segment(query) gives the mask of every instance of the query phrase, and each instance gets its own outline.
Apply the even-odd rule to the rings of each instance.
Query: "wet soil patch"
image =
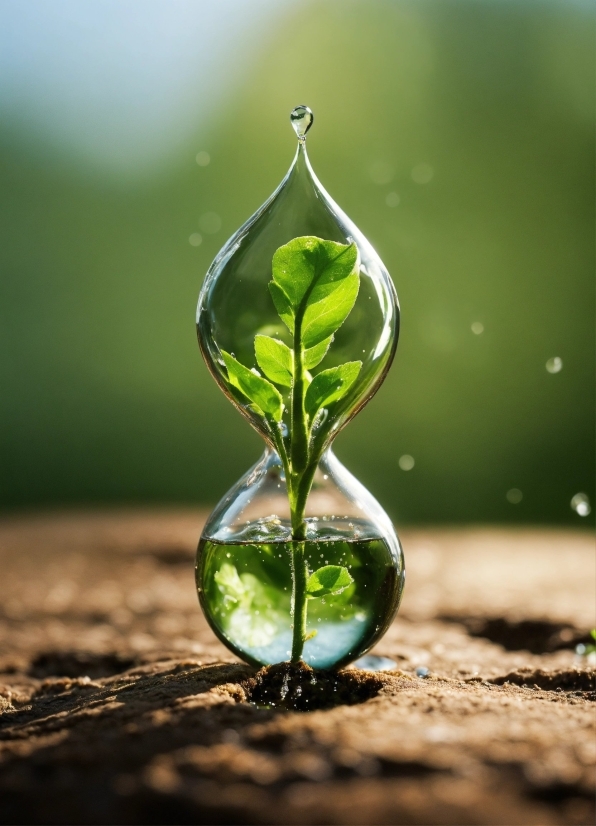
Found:
[[[510,651],[526,650],[535,654],[541,654],[568,649],[573,650],[579,643],[588,644],[592,641],[589,634],[582,632],[570,625],[542,620],[524,620],[516,622],[502,617],[492,618],[448,616],[441,616],[442,621],[461,623],[470,635],[487,639]]]
[[[42,679],[50,677],[61,677],[72,678],[87,677],[95,679],[114,676],[128,670],[138,664],[135,658],[123,656],[116,654],[96,654],[88,652],[66,651],[51,651],[39,654],[32,662],[28,672],[30,676]]]
[[[354,705],[362,703],[376,696],[386,683],[382,676],[354,669],[338,671],[315,670],[303,663],[294,664],[286,662],[262,668],[256,675],[243,683],[243,688],[249,701],[261,706],[280,708],[297,711],[310,711],[330,708],[342,705]]]
[[[568,669],[549,671],[538,669],[520,669],[503,676],[491,679],[490,682],[497,685],[512,684],[551,691],[578,692],[584,699],[596,700],[596,672],[576,669]]]

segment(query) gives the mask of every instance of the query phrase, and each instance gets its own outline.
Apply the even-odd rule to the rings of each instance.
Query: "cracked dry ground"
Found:
[[[5,517],[0,523],[0,823],[525,824],[591,824],[594,818],[594,671],[573,652],[594,621],[594,544],[590,533],[528,530],[412,530],[403,534],[409,578],[400,615],[374,653],[393,658],[397,669],[379,674],[351,671],[365,701],[302,714],[250,703],[253,669],[237,662],[215,638],[199,612],[193,580],[193,555],[203,519],[197,511],[159,511]],[[419,666],[431,669],[428,678],[415,677]]]

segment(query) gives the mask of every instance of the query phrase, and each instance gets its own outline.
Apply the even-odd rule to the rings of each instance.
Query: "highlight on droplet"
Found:
[[[559,357],[555,357],[548,359],[545,366],[547,371],[552,374],[555,374],[559,372],[563,369],[563,360]]]
[[[398,463],[400,468],[405,471],[409,471],[414,468],[415,464],[415,460],[412,456],[408,454],[403,454],[399,459]]]
[[[584,517],[588,516],[591,512],[591,507],[589,498],[584,492],[579,492],[572,497],[570,504],[571,507],[579,516]]]
[[[523,497],[523,493],[520,489],[516,488],[512,488],[506,492],[506,500],[512,504],[518,504],[522,501]]]

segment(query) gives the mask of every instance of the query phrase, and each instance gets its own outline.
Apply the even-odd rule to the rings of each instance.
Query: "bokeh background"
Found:
[[[337,439],[336,452],[399,523],[497,522],[590,524],[594,491],[594,4],[583,0],[80,0],[4,0],[0,5],[0,369],[1,373],[0,486],[3,509],[118,503],[174,502],[212,505],[261,454],[260,439],[217,389],[200,359],[194,331],[194,311],[204,273],[226,238],[273,192],[292,160],[295,144],[287,114],[298,102],[310,105],[317,118],[308,139],[311,161],[326,188],[374,244],[392,274],[402,305],[402,335],[393,369],[376,398]]]

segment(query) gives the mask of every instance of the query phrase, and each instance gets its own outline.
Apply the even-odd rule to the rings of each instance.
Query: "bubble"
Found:
[[[518,504],[522,501],[523,497],[522,491],[516,488],[511,488],[513,489],[508,490],[506,494],[506,499],[512,504]]]
[[[213,212],[205,212],[199,219],[199,226],[202,231],[208,234],[214,234],[218,232],[221,227],[222,222],[220,216]]]
[[[554,357],[549,359],[546,363],[546,369],[550,374],[555,374],[561,371],[563,367],[563,360],[559,357]]]
[[[394,167],[390,164],[384,161],[379,161],[372,164],[369,168],[370,179],[377,185],[383,185],[388,183],[393,179],[395,172]]]
[[[202,167],[205,167],[209,165],[211,160],[209,153],[203,150],[198,152],[195,159],[197,164]]]
[[[414,468],[415,462],[414,458],[410,454],[405,454],[400,457],[399,461],[399,465],[401,469],[405,471],[409,471]]]
[[[480,322],[474,322],[471,324],[471,328],[472,332],[476,335],[481,335],[484,331],[484,325]]]
[[[579,492],[572,497],[570,504],[571,508],[576,511],[579,516],[584,517],[588,516],[591,512],[591,507],[589,497],[585,493]]]
[[[421,667],[417,667],[415,671],[416,675],[420,678],[424,678],[428,676],[430,672],[429,668],[424,666],[419,666]]]
[[[387,206],[392,207],[396,207],[400,202],[400,196],[396,192],[392,191],[387,194],[385,200]]]
[[[411,170],[411,177],[414,182],[418,184],[425,184],[430,182],[434,176],[434,169],[427,163],[420,163]]]
[[[192,233],[189,237],[189,242],[193,247],[197,247],[201,245],[203,239],[201,234],[199,233]]]

